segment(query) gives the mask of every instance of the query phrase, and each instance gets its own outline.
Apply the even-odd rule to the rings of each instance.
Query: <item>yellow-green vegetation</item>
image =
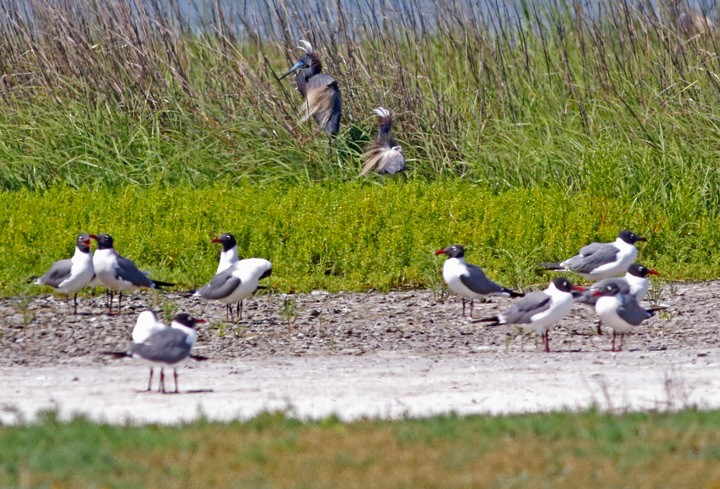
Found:
[[[169,280],[188,287],[201,285],[214,274],[219,247],[209,240],[222,232],[234,232],[241,257],[263,256],[274,263],[272,286],[283,291],[386,289],[429,286],[438,280],[442,260],[432,252],[453,242],[468,245],[468,259],[487,268],[491,276],[516,287],[549,280],[537,275],[535,263],[574,255],[581,244],[595,240],[612,241],[619,230],[627,227],[650,239],[641,245],[640,260],[659,269],[666,278],[710,278],[720,273],[717,250],[720,243],[720,229],[717,216],[701,207],[674,209],[639,201],[627,204],[560,189],[517,189],[497,193],[458,179],[433,183],[392,181],[379,185],[357,182],[316,185],[291,185],[275,184],[230,186],[220,183],[198,189],[187,187],[130,187],[100,192],[84,189],[55,188],[41,193],[27,190],[0,193],[0,227],[5,231],[0,246],[0,291],[6,295],[28,290],[27,277],[44,272],[54,260],[72,255],[75,235],[80,232],[109,233],[116,238],[116,248],[160,280]]]
[[[101,425],[80,418],[63,424],[47,413],[39,422],[21,428],[0,426],[0,485],[4,487],[63,488],[79,489],[100,487],[127,488],[247,487],[258,488],[439,488],[481,487],[498,488],[545,487],[563,488],[614,487],[652,488],[717,487],[720,483],[720,413],[689,411],[672,414],[647,413],[612,415],[595,412],[499,417],[472,416],[468,417],[443,416],[420,420],[340,422],[334,419],[303,423],[278,414],[265,414],[248,422],[216,423],[201,421],[175,427],[154,426],[142,427]]]

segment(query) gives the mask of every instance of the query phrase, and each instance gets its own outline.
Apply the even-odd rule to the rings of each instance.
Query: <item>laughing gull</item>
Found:
[[[259,280],[270,276],[272,272],[272,265],[270,261],[259,258],[251,258],[241,260],[217,274],[213,278],[209,283],[199,289],[195,294],[206,299],[217,300],[226,304],[227,321],[233,322],[232,304],[237,303],[237,320],[241,319],[242,309],[242,301],[257,290]]]
[[[550,351],[549,344],[549,328],[565,316],[570,310],[574,301],[573,291],[584,291],[583,287],[575,286],[566,278],[555,278],[545,290],[531,293],[516,302],[512,306],[496,316],[477,320],[473,322],[492,322],[491,326],[509,324],[515,324],[526,330],[540,334],[544,341],[546,353]]]
[[[577,302],[595,306],[598,298],[595,294],[596,291],[601,290],[611,283],[617,285],[621,294],[629,294],[635,297],[636,301],[640,302],[645,298],[650,286],[650,282],[647,275],[658,275],[657,271],[646,267],[638,263],[633,263],[628,269],[624,277],[619,277],[606,279],[596,282],[583,293],[577,300]],[[601,321],[598,325],[598,334],[602,334],[601,325]]]
[[[501,286],[488,278],[482,269],[475,265],[466,262],[464,256],[464,249],[462,245],[454,244],[435,252],[436,256],[443,254],[449,256],[443,266],[443,277],[450,290],[461,296],[463,307],[463,316],[465,316],[465,310],[466,298],[470,303],[470,317],[473,317],[473,299],[483,299],[487,296],[492,295],[508,297],[523,297],[523,293],[516,292]]]
[[[94,277],[93,256],[90,250],[90,235],[84,233],[77,235],[75,250],[73,257],[69,259],[65,259],[57,261],[51,266],[50,270],[40,277],[34,283],[40,285],[47,285],[68,296],[73,295],[74,305],[74,313],[77,314],[77,292],[83,288],[90,285]]]
[[[153,371],[152,367],[161,367],[159,391],[165,393],[164,374],[164,367],[173,367],[175,387],[175,393],[179,393],[178,384],[177,366],[190,357],[190,353],[198,335],[194,328],[196,324],[205,322],[204,320],[195,318],[186,312],[175,315],[171,327],[164,327],[151,334],[141,342],[133,342],[128,350],[124,352],[103,352],[116,358],[129,357],[138,359],[151,366],[149,382],[147,391],[151,390]],[[204,357],[193,357],[200,360],[205,359]]]
[[[598,297],[595,307],[597,313],[602,321],[613,330],[612,351],[616,351],[615,342],[617,333],[620,333],[621,338],[619,350],[622,350],[624,335],[635,329],[645,320],[651,317],[657,309],[647,310],[640,306],[637,300],[633,295],[627,294],[622,294],[617,284],[613,283],[609,283],[600,290],[595,291],[594,294]]]
[[[615,241],[611,243],[592,243],[583,247],[577,255],[559,263],[541,263],[540,266],[551,270],[568,271],[573,272],[593,281],[612,277],[626,272],[628,268],[636,259],[638,251],[634,243],[647,240],[638,236],[631,231],[623,230],[618,235]]]
[[[147,275],[138,269],[134,262],[119,255],[113,246],[113,239],[109,234],[89,235],[98,242],[98,247],[93,256],[93,262],[96,278],[110,291],[109,306],[109,312],[112,313],[112,305],[113,291],[118,289],[118,312],[120,312],[122,295],[123,290],[136,290],[143,287],[156,289],[161,287],[175,285],[170,283],[151,280]]]
[[[237,262],[239,261],[237,243],[235,237],[230,233],[226,233],[212,239],[212,243],[219,243],[223,245],[223,250],[220,256],[219,263],[216,274],[220,273]]]
[[[150,311],[142,311],[137,318],[136,324],[132,332],[132,340],[133,344],[139,344],[144,342],[151,336],[156,333],[167,328],[165,324],[158,320],[154,312]],[[152,380],[153,376],[153,367],[151,364],[147,391],[151,391]],[[161,367],[162,376],[164,377],[164,373]]]

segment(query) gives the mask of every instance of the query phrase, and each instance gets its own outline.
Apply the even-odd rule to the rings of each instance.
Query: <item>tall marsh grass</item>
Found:
[[[413,177],[459,176],[492,189],[551,187],[586,191],[600,197],[700,205],[716,211],[720,208],[717,141],[720,118],[720,63],[716,50],[720,33],[713,29],[688,31],[676,21],[678,8],[659,2],[525,0],[474,2],[442,0],[428,4],[414,0],[397,5],[381,0],[362,4],[324,1],[259,0],[251,11],[232,2],[196,3],[194,14],[178,2],[1,0],[0,5],[0,187],[42,189],[57,185],[101,187],[162,184],[202,185],[219,179],[302,182],[353,178],[360,168],[360,150],[375,130],[371,109],[382,104],[395,114],[397,139],[404,147]],[[315,128],[297,125],[299,97],[290,81],[275,78],[295,61],[297,38],[308,38],[322,55],[326,71],[338,78],[343,95],[344,117],[341,135],[330,147],[322,136],[305,145],[298,143]]]

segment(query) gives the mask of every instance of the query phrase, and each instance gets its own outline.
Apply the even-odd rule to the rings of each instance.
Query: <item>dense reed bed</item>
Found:
[[[429,5],[413,0],[396,5],[381,0],[357,5],[321,1],[312,6],[292,0],[265,0],[244,11],[231,2],[180,4],[176,2],[3,0],[0,4],[0,72],[0,185],[6,189],[41,189],[56,185],[104,187],[161,183],[200,185],[217,179],[296,182],[354,178],[360,167],[359,152],[375,129],[371,109],[381,104],[396,114],[396,136],[405,149],[413,177],[459,176],[498,191],[518,187],[561,187],[624,200],[672,201],[690,199],[716,211],[720,203],[717,144],[720,89],[717,32],[701,24],[691,28],[678,22],[685,4],[600,1],[590,3],[545,1],[489,2],[476,5],[446,0]],[[297,58],[297,38],[308,38],[321,53],[326,70],[340,80],[345,115],[339,139],[329,146],[322,136],[304,146],[297,141],[312,134],[312,124],[297,126],[299,99],[291,81],[275,78]]]

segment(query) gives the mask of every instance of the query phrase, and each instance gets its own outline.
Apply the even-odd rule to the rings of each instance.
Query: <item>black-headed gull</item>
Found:
[[[577,300],[577,302],[595,306],[598,298],[595,294],[596,291],[601,290],[611,282],[617,285],[621,294],[629,294],[635,297],[638,303],[644,299],[650,287],[649,275],[658,275],[657,271],[646,267],[638,263],[633,263],[628,269],[624,277],[618,277],[605,279],[592,284]],[[598,323],[598,334],[602,334],[601,326],[602,322]]]
[[[40,277],[34,283],[40,285],[47,285],[68,296],[73,295],[74,313],[77,314],[77,292],[83,288],[90,285],[94,276],[93,259],[93,255],[90,250],[90,235],[83,233],[77,236],[75,250],[73,257],[69,259],[65,259],[57,261],[51,266],[50,270]]]
[[[230,233],[225,233],[215,238],[212,239],[212,243],[220,243],[223,247],[220,257],[216,274],[220,273],[237,262],[239,262],[237,242],[234,236]]]
[[[195,318],[187,313],[179,313],[174,318],[171,327],[166,327],[159,329],[147,337],[141,342],[133,342],[128,350],[124,352],[104,352],[117,358],[126,357],[137,359],[151,366],[150,377],[147,390],[151,390],[152,376],[152,367],[161,367],[159,391],[165,393],[164,374],[164,367],[173,367],[175,393],[179,393],[178,384],[177,366],[190,357],[191,350],[197,338],[197,334],[194,328],[196,324],[205,322],[204,320]],[[202,357],[194,357],[198,359],[205,359]]]
[[[622,230],[614,241],[610,243],[592,243],[581,248],[579,254],[559,263],[541,263],[540,266],[547,269],[574,272],[590,280],[595,281],[616,276],[625,273],[630,265],[634,262],[638,254],[638,250],[635,243],[647,240],[628,230]]]
[[[195,294],[206,299],[216,300],[226,305],[227,321],[233,321],[232,304],[237,304],[237,320],[241,319],[242,309],[242,301],[256,291],[260,280],[271,275],[272,271],[272,265],[270,261],[260,258],[251,258],[241,260],[217,274],[213,278],[209,283],[199,289]]]
[[[622,294],[617,284],[613,283],[609,283],[600,290],[597,290],[593,293],[598,297],[595,307],[597,313],[603,323],[613,329],[612,351],[616,351],[616,336],[619,332],[621,338],[619,350],[622,350],[623,343],[625,334],[630,332],[635,329],[645,320],[653,316],[655,310],[647,310],[640,306],[637,300],[633,295],[627,294]]]
[[[119,291],[118,300],[118,313],[121,308],[122,291],[130,291],[142,288],[151,288],[155,289],[165,286],[171,286],[175,284],[152,280],[136,266],[134,262],[118,254],[113,245],[113,239],[109,234],[89,235],[98,242],[98,247],[93,256],[93,263],[96,279],[110,291],[109,306],[109,312],[112,312],[112,305],[113,291]]]
[[[443,254],[449,256],[443,266],[443,277],[450,290],[461,296],[463,307],[463,316],[465,316],[465,308],[466,300],[470,301],[470,318],[473,314],[473,299],[482,299],[490,295],[509,297],[522,297],[523,293],[513,291],[496,283],[489,279],[480,267],[466,262],[464,256],[464,249],[462,245],[454,244],[435,252],[436,256]]]
[[[562,319],[570,310],[574,300],[573,291],[584,291],[583,287],[575,286],[566,278],[555,278],[547,288],[542,291],[530,293],[496,316],[477,320],[474,322],[490,322],[494,325],[515,324],[526,330],[535,332],[543,338],[546,352],[550,351],[548,329]]]

